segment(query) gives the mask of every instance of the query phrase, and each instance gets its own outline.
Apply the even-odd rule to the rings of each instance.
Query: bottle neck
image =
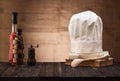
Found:
[[[17,32],[17,24],[12,24],[12,33],[15,32]]]

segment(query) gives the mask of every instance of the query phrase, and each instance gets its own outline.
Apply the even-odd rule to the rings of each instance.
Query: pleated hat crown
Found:
[[[69,31],[71,43],[71,52],[74,53],[95,53],[104,51],[102,49],[102,36],[103,24],[101,18],[93,12],[91,11],[86,11],[84,12],[78,13],[73,15],[70,20],[69,27]]]

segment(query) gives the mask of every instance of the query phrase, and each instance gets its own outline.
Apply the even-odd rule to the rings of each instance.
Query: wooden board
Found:
[[[106,66],[114,64],[113,63],[113,58],[106,58],[108,59],[95,60],[93,60],[85,61],[79,64],[79,66],[85,66],[98,67]],[[65,64],[68,65],[70,65],[73,60],[67,59],[66,60]]]
[[[39,44],[40,46],[36,51],[36,58],[38,62],[65,62],[65,60],[68,56],[70,51],[70,41],[68,29],[69,21],[73,14],[79,13],[86,10],[91,10],[95,12],[102,18],[104,27],[103,28],[103,49],[110,52],[110,54],[114,59],[115,61],[120,62],[120,56],[119,52],[120,44],[120,33],[119,35],[120,29],[119,24],[120,18],[120,11],[119,6],[120,0],[117,0],[113,2],[112,0],[66,0],[0,0],[0,39],[1,37],[0,46],[0,62],[8,62],[9,42],[9,35],[11,32],[11,14],[14,10],[15,11],[19,13],[18,18],[18,26],[23,29],[23,35],[25,47],[25,60],[27,59],[28,51],[28,47],[32,44]],[[83,4],[87,4],[88,5],[83,5]]]
[[[109,80],[106,81],[110,81],[110,76],[111,77],[120,77],[120,63],[116,63],[116,61],[112,66],[106,67],[95,68],[91,67],[83,67],[73,68],[67,65],[64,64],[66,63],[56,62],[57,63],[53,62],[52,63],[50,62],[40,62],[38,63],[34,66],[28,66],[25,62],[21,67],[17,67],[9,65],[9,63],[6,63],[0,62],[0,81],[2,77],[8,79],[10,76],[10,79],[13,78],[17,81],[25,81],[27,80],[22,80],[20,79],[23,78],[29,78],[31,79],[33,76],[34,80],[33,78],[34,81],[36,81],[35,78],[40,79],[39,81],[43,80],[42,79],[39,78],[43,77],[41,78],[46,77],[44,78],[51,77],[56,77],[60,79],[61,78],[69,77],[73,77],[76,78],[77,81],[81,80],[83,81],[83,79],[79,79],[78,80],[78,76],[80,78],[84,78],[84,79],[86,78],[91,79],[89,78],[97,77],[97,79],[98,80],[99,80],[98,78],[108,78]],[[59,80],[57,81],[62,81],[67,80],[65,79],[63,80]],[[115,79],[112,81],[120,81]],[[16,79],[18,78],[19,79],[21,80],[17,80]],[[30,80],[28,81],[33,81],[31,80]],[[44,80],[44,81],[48,81],[46,80]],[[95,81],[96,81],[96,80],[92,80]],[[5,81],[4,79],[3,81]],[[70,81],[72,81],[71,79]],[[89,81],[88,79],[87,81]],[[103,79],[102,81],[104,81]],[[100,80],[101,81],[101,79]]]

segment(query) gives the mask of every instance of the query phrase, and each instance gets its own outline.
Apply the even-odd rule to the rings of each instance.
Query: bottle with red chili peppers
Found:
[[[17,12],[13,12],[12,15],[12,31],[10,35],[10,43],[9,56],[9,63],[12,64],[13,64],[13,50],[14,44],[13,46],[13,41],[16,35],[17,25],[17,17],[18,13]]]
[[[13,12],[12,15],[12,31],[10,35],[10,44],[9,57],[9,63],[12,65],[22,65],[23,63],[23,59],[24,55],[23,51],[24,47],[23,43],[23,39],[21,35],[22,33],[22,29],[18,29],[17,26],[17,19],[18,13],[17,12]]]

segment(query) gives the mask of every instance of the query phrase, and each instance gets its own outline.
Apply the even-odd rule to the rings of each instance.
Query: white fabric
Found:
[[[109,55],[108,51],[103,51],[102,46],[102,38],[103,24],[101,18],[93,12],[91,11],[86,11],[84,12],[80,12],[82,13],[75,14],[71,17],[69,25],[69,31],[71,43],[71,51],[69,55],[69,59],[72,59],[73,60],[71,64],[72,67],[77,67],[81,62],[86,61],[93,60],[102,59],[108,57],[109,57]]]
[[[84,11],[86,12],[83,12],[73,15],[70,20],[69,27],[69,31],[71,42],[71,53],[77,53],[75,54],[82,53],[92,53],[103,52],[102,47],[102,36],[103,24],[100,17],[98,16],[93,12],[89,11]]]
[[[103,51],[105,52],[95,53],[81,53],[77,54],[71,53],[69,55],[69,59],[73,60],[74,59],[90,59],[88,60],[93,59],[95,59],[93,60],[101,58],[108,56],[110,56],[108,51]]]

